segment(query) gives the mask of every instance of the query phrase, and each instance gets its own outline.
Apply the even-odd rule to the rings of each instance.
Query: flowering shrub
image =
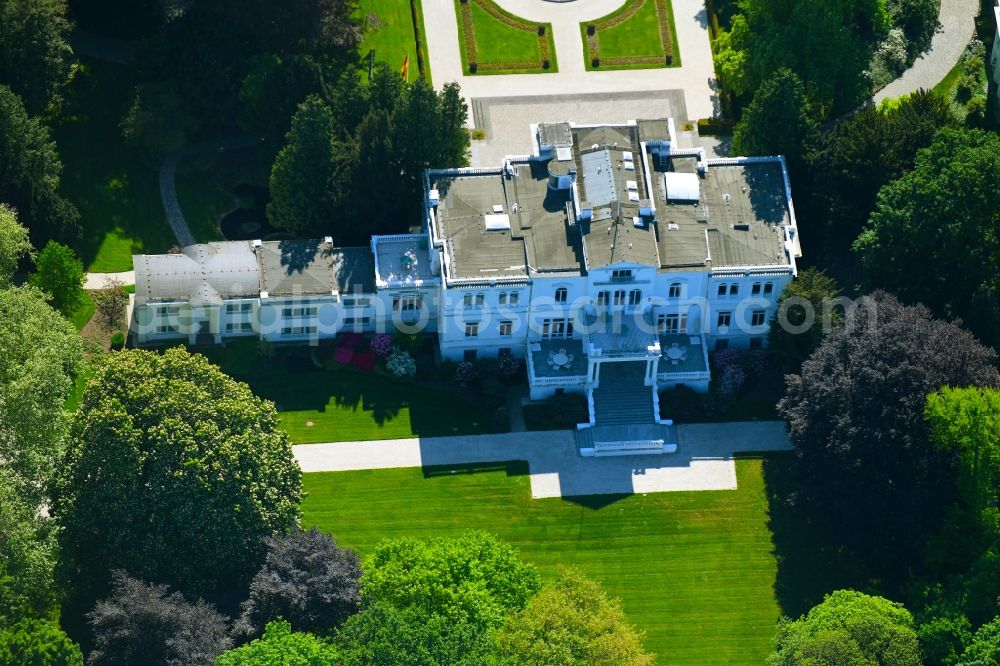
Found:
[[[476,364],[469,362],[463,362],[456,365],[455,378],[456,382],[461,386],[465,387],[471,382],[478,378],[478,374]]]
[[[354,354],[352,347],[342,346],[336,349],[333,356],[333,360],[337,363],[343,365],[350,364]]]
[[[373,352],[367,351],[355,352],[352,361],[353,364],[356,368],[365,372],[371,372],[376,364],[377,357]]]
[[[364,344],[365,339],[363,334],[355,332],[350,332],[346,333],[342,333],[339,337],[339,342],[340,346],[354,349]]]
[[[380,357],[388,356],[393,350],[393,339],[387,334],[382,333],[374,336],[370,342],[370,350]]]
[[[713,362],[715,369],[721,372],[730,366],[738,363],[740,353],[738,349],[727,348],[715,352]]]
[[[740,365],[732,364],[725,367],[721,374],[718,384],[718,390],[721,396],[728,398],[735,396],[745,384],[746,380],[746,375]]]
[[[522,369],[522,364],[520,360],[516,358],[511,354],[501,354],[498,358],[496,366],[497,373],[504,379],[509,379],[518,373]]]
[[[416,363],[407,351],[398,351],[391,354],[386,361],[386,368],[397,378],[416,376]]]

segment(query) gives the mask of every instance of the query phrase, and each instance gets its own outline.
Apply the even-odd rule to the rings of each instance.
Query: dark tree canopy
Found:
[[[68,0],[71,17],[78,26],[104,34],[130,39],[149,34],[162,26],[166,16],[163,0]]]
[[[360,561],[356,553],[350,549],[338,547],[332,538],[314,527],[308,531],[296,530],[288,534],[266,538],[267,552],[264,564],[251,583],[249,597],[243,607],[243,621],[256,633],[261,632],[268,621],[280,617],[289,622],[298,631],[328,633],[359,609],[361,601],[359,580],[361,575]]]
[[[798,372],[803,362],[812,354],[827,332],[825,328],[841,321],[841,310],[836,306],[840,291],[835,281],[817,268],[809,268],[800,272],[779,297],[779,314],[771,323],[768,348],[780,361],[782,369],[786,372]]]
[[[52,105],[60,103],[62,90],[69,79],[74,56],[68,42],[70,24],[66,17],[66,0],[0,0],[0,84],[7,84],[21,97],[30,113],[34,115],[41,114]]]
[[[234,381],[200,355],[192,355],[178,347],[160,354],[147,351],[122,351],[103,358],[85,392],[75,419],[65,465],[54,492],[53,514],[61,524],[62,579],[82,605],[103,594],[110,570],[121,569],[147,580],[166,583],[189,595],[241,594],[261,563],[264,551],[263,537],[288,531],[297,525],[302,475],[293,456],[288,435],[279,429],[274,405],[257,398],[246,385]]]
[[[19,97],[7,86],[0,84],[0,200],[16,208],[21,221],[30,230],[33,243],[37,248],[53,237],[72,238],[78,233],[78,211],[58,193],[62,165],[47,127],[37,118],[29,117]]]
[[[785,619],[779,623],[775,651],[767,660],[767,666],[816,666],[824,664],[843,666],[922,666],[921,654],[911,615],[902,605],[877,596],[871,596],[851,590],[838,590],[829,595],[803,617],[793,621]]]
[[[930,145],[935,134],[940,128],[954,126],[955,120],[947,102],[940,96],[928,91],[920,90],[902,99],[897,105],[887,108],[865,107],[824,135],[818,150],[814,154],[811,163],[819,209],[816,216],[825,223],[823,246],[825,254],[843,258],[875,207],[878,192],[883,186],[912,168],[918,151]]]
[[[949,130],[940,131],[930,147],[917,156],[915,168],[881,190],[875,211],[855,245],[867,282],[896,292],[903,301],[924,303],[940,316],[962,319],[972,331],[991,344],[1000,343],[1000,190],[996,186],[995,174],[1000,173],[1000,134],[976,130]]]
[[[47,619],[23,619],[15,624],[0,630],[0,662],[6,666],[83,666],[83,656],[79,647],[66,635],[55,621]]]
[[[308,51],[340,50],[353,49],[360,41],[362,33],[360,21],[355,16],[357,0],[288,0],[278,3],[271,0],[196,0],[197,4],[220,14],[227,22],[231,22],[238,31],[249,36],[262,50],[283,53],[303,50]]]
[[[1000,378],[995,367],[996,353],[978,343],[972,335],[955,324],[932,318],[927,308],[902,306],[892,295],[879,292],[858,301],[846,314],[844,326],[830,334],[803,365],[800,374],[787,376],[787,394],[779,404],[779,412],[788,421],[789,433],[799,455],[802,498],[813,514],[841,536],[844,542],[889,576],[906,574],[905,566],[918,556],[923,538],[934,528],[944,506],[950,503],[952,492],[945,455],[931,444],[923,413],[926,396],[942,386],[997,386]]]
[[[734,128],[732,152],[738,155],[760,156],[784,155],[794,171],[799,172],[817,139],[818,131],[816,123],[810,115],[809,104],[803,84],[799,77],[788,69],[781,69],[763,83],[754,95],[752,103],[744,110],[741,119]]]
[[[114,574],[112,596],[98,602],[88,616],[94,645],[87,662],[93,666],[133,664],[161,664],[165,666],[213,666],[218,655],[233,646],[228,634],[228,619],[202,600],[191,602],[178,592],[171,593],[167,586],[150,584],[131,578],[119,571]]]

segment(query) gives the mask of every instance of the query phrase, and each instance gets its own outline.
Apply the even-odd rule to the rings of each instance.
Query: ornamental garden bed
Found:
[[[631,0],[613,13],[599,19],[580,24],[585,55],[585,65],[588,70],[660,68],[680,65],[680,56],[676,48],[677,38],[670,0]]]
[[[454,0],[458,18],[460,48],[464,73],[470,74],[550,73],[558,71],[554,42],[550,23],[535,23],[506,12],[490,0]]]

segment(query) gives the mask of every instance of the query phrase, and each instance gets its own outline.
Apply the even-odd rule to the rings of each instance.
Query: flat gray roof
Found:
[[[262,243],[256,250],[260,268],[260,289],[272,296],[331,294],[335,291],[342,293],[358,292],[363,293],[374,293],[374,262],[369,248],[359,247],[340,248],[322,240],[287,240]]]

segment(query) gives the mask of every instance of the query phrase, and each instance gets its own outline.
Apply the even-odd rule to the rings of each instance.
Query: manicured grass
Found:
[[[677,44],[677,32],[670,0],[664,1],[671,38],[669,48],[664,45],[660,32],[656,0],[632,0],[617,10],[599,19],[579,24],[585,57],[586,70],[642,69],[681,66],[681,58]],[[597,25],[596,37],[599,44],[600,67],[593,67],[594,54],[590,52],[587,30],[588,25]],[[615,25],[615,18],[635,5],[640,6],[633,15]],[[655,62],[629,62],[620,59],[646,59],[655,58]],[[670,65],[665,62],[668,53],[671,57]]]
[[[784,594],[795,600],[794,611],[798,613],[800,590],[788,590],[781,573],[800,553],[784,550],[783,543],[801,532],[788,522],[795,518],[773,495],[772,486],[783,490],[792,457],[780,454],[763,459],[737,460],[738,490],[532,500],[524,463],[505,463],[477,468],[398,469],[304,475],[303,525],[317,525],[364,555],[383,538],[449,536],[470,529],[484,529],[520,547],[523,558],[537,565],[545,578],[551,578],[560,564],[578,567],[620,599],[630,620],[645,633],[644,647],[657,653],[659,664],[760,664],[769,652]],[[806,583],[826,592],[830,578],[827,570],[815,569]],[[814,544],[800,538],[801,553],[811,553]],[[815,562],[808,561],[801,570],[808,571]]]
[[[62,191],[78,208],[81,215],[82,237],[76,248],[89,272],[116,272],[132,270],[132,254],[140,252],[165,252],[177,242],[165,220],[160,197],[157,166],[146,161],[134,150],[124,145],[119,123],[132,98],[137,73],[131,67],[82,58],[80,68],[69,88],[63,113],[53,132],[63,162]],[[199,242],[220,239],[216,225],[196,216],[188,221],[196,238]],[[187,183],[182,175],[178,180],[178,187],[211,192],[215,185],[211,178],[193,178]]]
[[[242,341],[223,348],[207,348],[199,350],[234,378],[247,382],[256,394],[274,402],[279,410],[281,425],[296,443],[407,438],[418,436],[437,436],[491,432],[490,415],[479,404],[464,397],[457,391],[416,383],[403,383],[393,379],[348,368],[334,371],[317,368],[309,358],[309,349],[304,347],[278,349],[274,358],[257,356],[255,341]]]
[[[66,411],[71,412],[75,412],[79,406],[87,383],[93,374],[93,368],[88,361],[84,361],[79,374],[74,379],[73,387],[66,401],[65,406]]]
[[[374,49],[376,61],[387,63],[395,71],[401,71],[404,60],[408,57],[409,62],[408,73],[409,80],[414,80],[418,75],[417,44],[409,2],[405,0],[361,0],[357,12],[365,31],[363,40],[358,50],[363,65],[366,65],[369,51]],[[425,41],[422,55],[426,77],[430,82],[431,76]],[[418,15],[421,33],[424,33],[422,11]]]
[[[95,313],[96,308],[92,296],[88,291],[84,291],[80,305],[70,318],[77,331],[81,331],[91,319]]]
[[[542,54],[537,31],[538,24],[516,16],[505,11],[490,0],[469,0],[468,4],[471,14],[475,36],[476,61],[479,66],[476,74],[549,73],[557,72],[558,68],[551,24],[545,24],[545,37],[550,65],[547,69],[541,67]],[[463,4],[458,0],[454,3],[459,30],[460,51],[465,74],[470,74],[467,41],[472,36],[467,36],[463,20]],[[518,28],[500,20],[481,6],[479,2],[488,2],[497,11],[526,26]]]
[[[654,0],[643,0],[642,6],[632,18],[618,25],[599,31],[601,58],[640,56],[663,56],[663,49],[660,39],[656,6]]]

